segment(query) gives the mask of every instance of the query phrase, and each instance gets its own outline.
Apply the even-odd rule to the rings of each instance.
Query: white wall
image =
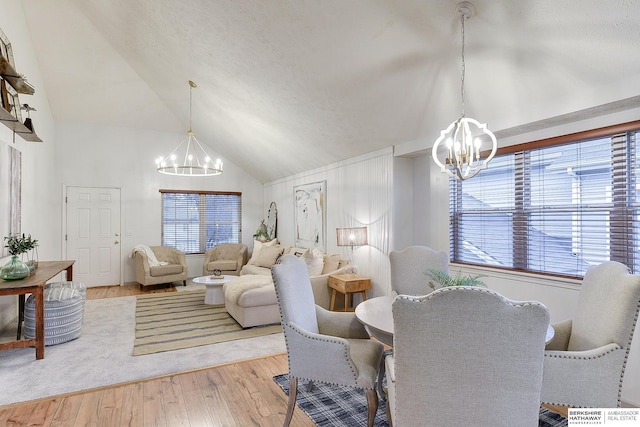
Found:
[[[422,227],[422,223],[415,224],[413,220],[415,214],[413,210],[414,203],[413,170],[411,159],[399,157],[394,157],[393,164],[393,202],[392,204],[393,216],[390,250],[398,250],[414,244],[414,226]]]
[[[285,246],[294,245],[294,209],[293,188],[298,185],[321,181],[327,181],[326,202],[327,209],[326,232],[326,253],[340,253],[343,258],[353,257],[359,273],[372,278],[372,295],[383,295],[388,293],[390,289],[389,283],[388,254],[390,242],[390,234],[392,218],[393,158],[391,149],[386,149],[346,161],[338,163],[303,174],[290,177],[267,184],[264,193],[265,207],[264,216],[271,201],[276,201],[278,212],[277,238]],[[356,248],[352,256],[350,249],[336,246],[336,227],[367,226],[369,245]]]
[[[198,177],[176,177],[157,173],[154,159],[169,152],[187,136],[179,133],[172,134],[128,128],[70,123],[57,123],[58,148],[55,157],[59,172],[59,185],[55,192],[62,199],[64,186],[109,187],[121,189],[122,199],[121,223],[122,229],[121,249],[123,272],[123,283],[135,282],[134,262],[129,255],[135,244],[159,245],[161,241],[161,198],[160,189],[169,189],[242,192],[242,240],[250,245],[253,234],[263,216],[263,185],[229,162],[224,162],[224,173],[218,176]],[[188,260],[190,277],[201,275],[203,255],[189,255]],[[63,222],[63,231],[67,228]]]
[[[52,160],[56,147],[54,122],[34,52],[31,43],[21,4],[18,0],[3,0],[0,16],[0,27],[12,44],[16,70],[24,75],[36,90],[34,95],[19,95],[20,103],[26,103],[37,109],[31,116],[37,133],[44,142],[40,143],[27,142],[18,136],[14,137],[13,132],[0,123],[0,143],[7,144],[22,152],[22,213],[21,217],[22,231],[38,239],[40,245],[38,250],[40,259],[60,259],[60,221],[59,198],[55,181],[56,167]],[[17,296],[0,297],[0,329],[17,316]],[[0,259],[0,265],[4,265],[9,258]]]

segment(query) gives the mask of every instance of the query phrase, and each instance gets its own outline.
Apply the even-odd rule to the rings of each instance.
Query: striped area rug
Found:
[[[138,296],[136,304],[136,324],[133,356],[193,347],[246,338],[282,332],[281,324],[243,329],[226,311],[223,305],[217,306],[204,304],[205,290],[200,291],[168,293]]]

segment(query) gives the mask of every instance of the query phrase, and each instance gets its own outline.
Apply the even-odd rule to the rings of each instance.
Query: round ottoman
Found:
[[[73,288],[72,281],[67,285],[44,286],[44,299],[45,345],[57,345],[75,339],[80,336],[83,319],[86,292]],[[24,335],[26,339],[35,339],[35,295],[30,295],[25,302],[24,323]]]
[[[62,288],[67,288],[76,290],[81,293],[81,294],[86,301],[86,291],[87,287],[84,283],[77,281],[64,281],[62,282],[53,282],[45,284],[45,290],[49,289]]]

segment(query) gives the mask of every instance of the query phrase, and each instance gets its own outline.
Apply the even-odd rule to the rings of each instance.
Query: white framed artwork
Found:
[[[0,239],[2,239],[2,244],[0,250],[0,257],[8,255],[8,251],[5,247],[4,237],[22,232],[21,231],[21,152],[7,144],[0,141]]]
[[[308,184],[299,185],[294,187],[294,241],[296,247],[309,248],[318,248],[324,252],[326,248],[325,244],[326,236],[325,228],[326,212],[326,181],[321,181]]]

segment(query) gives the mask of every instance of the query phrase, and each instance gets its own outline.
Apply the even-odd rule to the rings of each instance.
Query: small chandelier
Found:
[[[440,166],[441,171],[454,178],[464,180],[474,177],[483,169],[487,168],[488,163],[495,155],[497,148],[497,141],[494,134],[488,129],[486,124],[482,124],[471,118],[465,117],[464,105],[465,101],[464,83],[465,79],[465,64],[464,49],[465,35],[464,28],[465,20],[471,18],[475,12],[474,4],[465,1],[458,4],[456,10],[461,20],[462,48],[461,52],[462,64],[461,92],[462,104],[462,112],[461,117],[449,125],[446,130],[442,130],[432,149],[432,156],[436,164]],[[490,142],[492,147],[489,154],[485,151],[481,151],[481,147],[486,142]],[[438,157],[439,151],[441,157]]]
[[[164,174],[182,176],[210,176],[222,174],[223,170],[223,164],[220,159],[212,160],[194,134],[191,125],[192,116],[191,112],[192,106],[192,89],[198,86],[193,81],[189,80],[190,91],[189,112],[189,130],[187,133],[188,137],[167,156],[156,159],[157,171]]]

